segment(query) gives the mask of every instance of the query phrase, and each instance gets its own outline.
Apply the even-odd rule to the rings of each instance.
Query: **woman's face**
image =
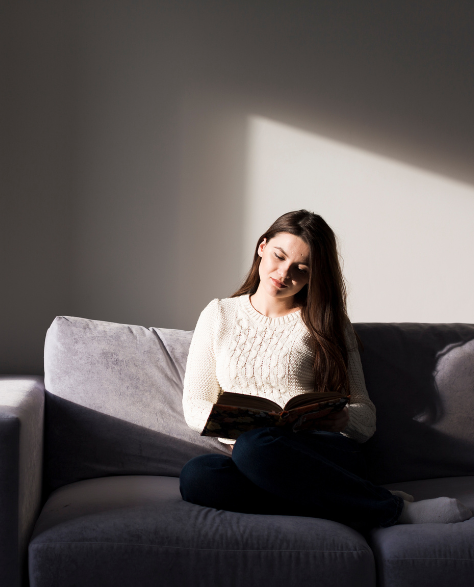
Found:
[[[280,298],[284,298],[296,295],[309,281],[309,262],[310,248],[301,238],[286,232],[281,232],[269,240],[264,239],[259,245],[258,252],[262,259],[259,267],[260,285],[269,296]]]

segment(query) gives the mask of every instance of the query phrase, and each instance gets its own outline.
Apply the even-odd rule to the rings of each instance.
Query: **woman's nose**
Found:
[[[280,281],[284,283],[285,281],[291,277],[289,268],[282,268],[280,271]]]

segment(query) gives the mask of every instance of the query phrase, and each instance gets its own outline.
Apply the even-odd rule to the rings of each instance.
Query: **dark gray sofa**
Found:
[[[182,382],[192,332],[116,324],[71,317],[57,317],[48,331],[45,346],[45,377],[0,377],[0,585],[41,587],[242,587],[271,586],[372,587],[472,586],[474,582],[474,518],[458,524],[399,525],[371,531],[366,537],[339,523],[307,517],[242,514],[206,508],[181,501],[178,474],[189,458],[209,452],[223,452],[217,439],[203,438],[185,426],[181,404]],[[474,324],[355,324],[366,349],[361,354],[369,394],[377,407],[377,433],[364,445],[371,479],[392,489],[400,488],[420,499],[445,495],[457,497],[474,510]]]

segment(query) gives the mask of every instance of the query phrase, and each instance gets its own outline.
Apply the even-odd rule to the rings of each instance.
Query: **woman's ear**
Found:
[[[267,243],[266,239],[265,237],[259,245],[258,250],[258,254],[261,258],[263,254],[263,251]]]

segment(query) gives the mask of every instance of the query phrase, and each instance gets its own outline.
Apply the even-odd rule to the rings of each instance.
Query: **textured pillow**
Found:
[[[472,421],[474,410],[474,324],[423,324],[415,323],[383,324],[379,323],[365,324],[359,323],[354,326],[365,347],[361,357],[368,392],[377,409],[377,430],[373,437],[363,445],[368,461],[371,480],[379,484],[453,476],[474,475],[474,428]]]
[[[47,332],[45,344],[45,379],[46,395],[45,418],[45,490],[47,494],[53,489],[75,481],[102,476],[140,474],[178,476],[182,467],[189,459],[202,454],[213,452],[228,454],[217,439],[202,437],[188,427],[184,419],[182,407],[183,380],[192,332],[112,323],[74,317],[62,316],[55,319]]]

